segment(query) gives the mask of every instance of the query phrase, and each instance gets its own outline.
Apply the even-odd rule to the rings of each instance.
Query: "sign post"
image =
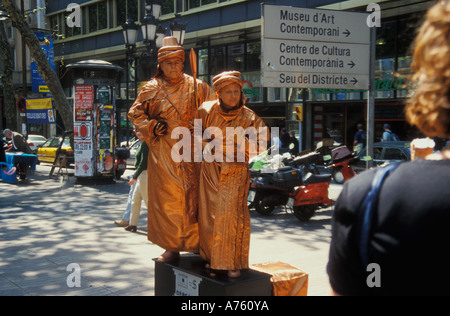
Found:
[[[372,158],[366,161],[366,167],[367,169],[373,166],[373,150],[375,129],[375,122],[374,124],[375,116],[375,60],[376,48],[375,44],[376,36],[376,28],[371,26],[370,41],[370,61],[369,82],[369,86],[367,100],[367,119],[366,136],[367,134],[366,142],[367,142],[366,146],[367,150],[366,155]]]

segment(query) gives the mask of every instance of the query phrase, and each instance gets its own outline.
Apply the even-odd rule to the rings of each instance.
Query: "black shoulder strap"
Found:
[[[378,204],[378,200],[380,191],[385,179],[400,165],[398,164],[390,164],[385,167],[379,167],[376,172],[371,184],[371,187],[367,195],[362,204],[359,215],[359,254],[364,267],[366,267],[370,263],[369,256],[369,242],[371,237],[372,231],[373,220],[375,216]]]

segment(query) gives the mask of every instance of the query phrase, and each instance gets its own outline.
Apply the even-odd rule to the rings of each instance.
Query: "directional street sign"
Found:
[[[298,40],[304,40],[334,42],[369,44],[370,30],[366,23],[368,14],[364,13],[340,11],[329,10],[300,8],[283,6],[263,5],[264,23],[264,37]]]
[[[370,30],[366,23],[367,14],[361,13],[325,10],[296,8],[283,6],[263,5],[263,38],[262,61],[262,82],[264,87],[358,89],[367,89],[369,84]]]
[[[351,44],[342,44],[323,42],[299,41],[272,39],[265,39],[265,46],[264,57],[267,62],[262,66],[264,70],[269,71],[273,70],[282,71],[311,72],[340,74],[344,73],[349,74],[356,74],[367,73],[369,50],[369,45]]]

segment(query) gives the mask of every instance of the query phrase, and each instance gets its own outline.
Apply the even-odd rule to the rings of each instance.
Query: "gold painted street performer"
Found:
[[[144,134],[144,138],[149,147],[148,168],[149,179],[148,184],[149,197],[148,214],[148,240],[166,250],[157,260],[167,262],[179,257],[179,251],[198,253],[198,225],[189,220],[189,214],[196,213],[198,206],[198,180],[194,171],[193,162],[175,162],[171,156],[171,150],[178,140],[171,138],[172,130],[178,127],[184,127],[192,129],[192,121],[197,109],[197,105],[214,98],[214,92],[207,84],[183,73],[185,54],[183,47],[179,45],[175,37],[165,37],[163,47],[158,50],[158,69],[155,77],[144,86],[130,110],[128,116],[132,123]]]
[[[249,167],[249,157],[265,150],[268,138],[268,130],[263,121],[251,110],[244,105],[243,83],[239,71],[222,72],[213,78],[213,85],[219,100],[203,103],[197,112],[196,119],[201,119],[203,140],[204,146],[200,178],[200,194],[198,223],[200,236],[200,256],[209,263],[209,268],[216,270],[227,270],[228,276],[232,278],[240,277],[242,269],[248,269],[248,263],[250,239],[250,218],[247,203],[247,199],[250,180]],[[207,131],[211,131],[210,137]]]

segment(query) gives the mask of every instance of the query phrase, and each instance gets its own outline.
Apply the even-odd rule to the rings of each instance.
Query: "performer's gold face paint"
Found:
[[[161,70],[163,71],[165,79],[169,81],[175,81],[180,79],[182,74],[183,68],[183,63],[180,59],[176,58],[171,58],[164,61],[160,64]]]
[[[226,110],[230,110],[235,107],[238,106],[241,99],[241,87],[237,84],[233,83],[223,88],[218,92],[219,96],[219,97],[222,101],[222,102],[221,106],[225,108]]]

